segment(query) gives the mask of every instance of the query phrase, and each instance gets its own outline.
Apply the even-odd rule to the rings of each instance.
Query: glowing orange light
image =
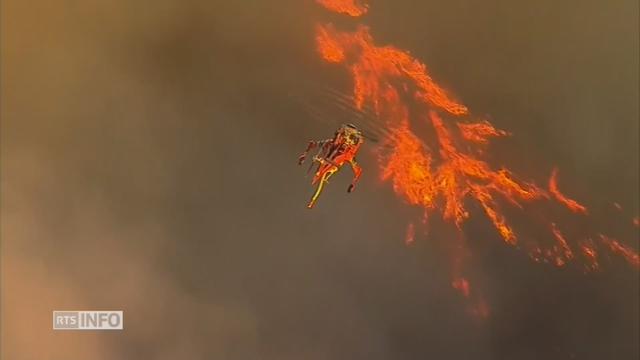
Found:
[[[425,64],[407,52],[390,45],[380,45],[375,42],[368,27],[359,24],[354,31],[341,31],[330,25],[318,25],[316,29],[316,42],[318,51],[323,60],[344,66],[350,75],[353,85],[353,105],[360,110],[369,104],[385,125],[387,133],[378,152],[381,171],[380,178],[391,183],[395,193],[407,203],[424,209],[424,222],[432,212],[438,214],[462,232],[464,223],[472,215],[469,206],[474,203],[479,206],[505,242],[526,250],[534,261],[563,266],[577,258],[582,260],[587,270],[594,271],[600,268],[599,250],[605,249],[622,257],[635,267],[639,267],[637,251],[603,235],[599,237],[601,245],[597,246],[588,236],[577,239],[566,236],[554,222],[542,220],[552,242],[522,243],[507,217],[510,209],[524,209],[526,205],[535,201],[553,202],[577,214],[587,215],[588,211],[585,206],[564,195],[558,188],[558,170],[554,169],[548,182],[548,191],[542,189],[532,182],[520,180],[508,167],[492,166],[485,152],[493,139],[508,136],[508,132],[496,128],[488,121],[475,119],[467,107],[435,81]],[[316,0],[329,10],[359,17],[366,12],[367,7],[352,1]],[[468,298],[471,292],[469,281],[462,274],[459,263],[464,256],[454,255],[453,286]],[[483,316],[488,315],[488,308],[480,296],[474,294],[478,302],[476,312]],[[415,234],[413,224],[408,225],[406,244],[413,243]],[[422,126],[419,136],[416,124]],[[638,226],[639,221],[636,217],[633,222]]]
[[[555,257],[555,261],[557,266],[561,266],[565,265],[567,261],[571,260],[573,257],[573,253],[566,239],[559,229],[557,228],[556,224],[552,223],[552,232],[557,242],[557,246],[554,246]]]
[[[405,244],[407,245],[411,245],[415,240],[415,228],[413,223],[409,223],[405,240]]]
[[[354,80],[354,95],[357,107],[361,109],[366,99],[377,105],[385,98],[385,94],[393,88],[391,81],[400,78],[404,78],[410,80],[416,88],[414,94],[417,99],[456,115],[463,115],[468,113],[467,107],[454,100],[447,92],[434,81],[428,73],[425,65],[406,52],[390,46],[376,46],[367,26],[361,26],[353,33],[337,31],[332,25],[318,26],[317,42],[320,52],[325,60],[335,62],[337,51],[343,54],[350,53],[350,58],[341,57],[340,61],[346,60]],[[376,106],[376,110],[381,110],[380,106]]]
[[[509,134],[505,131],[496,129],[494,126],[487,121],[483,121],[476,123],[457,123],[458,127],[460,130],[462,138],[468,141],[480,144],[488,144],[491,137],[507,136]]]
[[[599,265],[597,257],[597,253],[595,249],[595,246],[591,240],[586,241],[580,244],[580,248],[585,259],[585,266],[588,271],[595,271],[599,269]]]
[[[355,17],[361,16],[367,12],[368,8],[367,4],[362,4],[356,0],[316,0],[319,4],[332,11],[338,13],[340,13]]]
[[[556,200],[564,205],[573,212],[587,214],[587,208],[576,201],[568,198],[561,193],[558,188],[557,183],[557,179],[558,171],[555,167],[549,181],[549,190]]]
[[[456,289],[462,293],[467,298],[470,294],[470,286],[468,280],[464,278],[456,278],[452,283],[452,287]]]
[[[613,239],[601,234],[599,239],[607,246],[608,246],[612,253],[616,254],[623,257],[630,265],[636,268],[640,268],[640,257],[637,252],[630,248],[624,245],[620,244],[617,240]]]

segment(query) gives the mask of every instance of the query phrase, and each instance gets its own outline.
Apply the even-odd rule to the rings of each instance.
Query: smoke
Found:
[[[606,273],[586,276],[575,271],[546,268],[527,262],[520,253],[496,245],[489,225],[471,223],[476,236],[473,262],[492,307],[492,317],[479,325],[464,312],[464,302],[450,287],[442,248],[448,234],[435,225],[427,236],[417,232],[412,247],[403,245],[407,214],[413,211],[397,201],[390,188],[378,182],[375,159],[364,151],[361,162],[365,170],[359,190],[347,195],[348,176],[336,176],[312,213],[303,208],[311,191],[295,161],[309,138],[326,137],[335,129],[310,120],[287,96],[298,83],[323,84],[336,78],[333,68],[319,63],[314,52],[313,23],[325,13],[311,1],[108,1],[60,2],[6,0],[2,6],[2,208],[2,320],[1,359],[290,359],[537,358],[636,358],[638,354],[637,275],[622,264]],[[514,133],[518,153],[502,160],[527,159],[520,167],[537,174],[539,164],[558,164],[562,182],[578,184],[571,196],[596,202],[608,199],[619,201],[630,218],[638,212],[637,4],[628,1],[519,4],[444,2],[417,5],[411,2],[379,1],[367,14],[381,41],[392,39],[429,64],[437,78],[475,109],[490,113],[498,127]],[[52,332],[51,310],[122,309],[125,313],[125,331],[109,333]],[[611,187],[612,173],[619,183]]]

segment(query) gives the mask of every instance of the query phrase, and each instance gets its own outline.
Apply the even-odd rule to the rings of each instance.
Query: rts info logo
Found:
[[[123,311],[53,311],[53,330],[123,330]]]

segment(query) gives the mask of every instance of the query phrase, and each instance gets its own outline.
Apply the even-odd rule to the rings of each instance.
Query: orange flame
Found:
[[[328,29],[322,26],[318,26],[316,30],[317,34],[316,37],[318,45],[318,49],[324,59],[329,62],[334,63],[339,63],[345,60],[345,56],[344,49],[341,45],[332,35],[328,30]]]
[[[406,238],[405,239],[405,243],[406,245],[410,245],[414,243],[415,239],[415,228],[413,223],[409,223],[407,230]]]
[[[471,197],[478,201],[491,221],[505,240],[513,245],[516,241],[516,236],[499,210],[495,198],[496,194],[505,197],[509,202],[517,204],[521,201],[536,199],[545,196],[544,192],[531,184],[518,182],[507,169],[493,170],[486,162],[460,151],[455,142],[467,140],[471,143],[488,143],[488,137],[507,135],[504,131],[497,130],[487,122],[469,123],[458,123],[459,133],[457,140],[436,111],[430,111],[429,116],[440,147],[440,165],[433,166],[434,154],[429,152],[409,127],[407,106],[400,100],[400,93],[394,82],[403,81],[414,88],[412,95],[420,102],[429,107],[437,108],[454,115],[468,114],[468,109],[445,92],[427,72],[426,66],[405,52],[390,46],[381,47],[375,45],[367,27],[360,26],[355,33],[338,32],[331,26],[319,26],[317,36],[319,52],[327,62],[344,62],[350,70],[354,81],[354,93],[355,105],[361,109],[366,100],[371,102],[378,113],[387,119],[393,131],[389,139],[391,150],[383,164],[382,178],[391,180],[396,192],[401,195],[411,204],[420,205],[427,210],[435,209],[439,199],[443,202],[443,218],[453,221],[459,228],[469,215],[464,205],[464,198]]]
[[[474,143],[483,144],[488,144],[491,137],[498,137],[510,135],[505,131],[496,129],[494,126],[487,121],[476,123],[459,123],[457,124],[460,131],[463,139]]]
[[[348,15],[353,17],[357,17],[365,14],[368,10],[368,4],[361,4],[356,0],[316,0],[319,4],[331,11]]]
[[[450,95],[429,76],[425,65],[420,62],[407,53],[390,46],[379,47],[375,45],[368,27],[360,25],[354,33],[337,32],[332,25],[319,26],[317,38],[318,47],[323,58],[328,61],[335,62],[337,58],[333,55],[337,52],[344,54],[348,51],[352,56],[348,59],[344,56],[340,58],[339,62],[347,61],[354,80],[354,94],[356,106],[361,109],[366,99],[372,101],[376,109],[381,111],[380,102],[390,91],[396,93],[391,81],[395,79],[409,79],[416,88],[414,94],[417,99],[456,115],[463,115],[468,113],[467,107],[452,99]]]
[[[451,283],[452,287],[456,289],[462,293],[467,298],[470,294],[470,286],[468,281],[464,278],[457,278]]]
[[[608,246],[612,253],[616,254],[623,257],[630,265],[636,268],[640,268],[640,257],[637,252],[613,239],[601,234],[600,237],[601,241],[607,246]]]
[[[561,193],[558,188],[557,183],[557,179],[558,169],[554,168],[551,176],[549,182],[549,190],[550,192],[556,200],[563,204],[569,209],[574,212],[579,213],[587,214],[587,208],[576,201],[568,198]]]
[[[599,269],[599,265],[597,257],[597,253],[595,249],[595,246],[591,240],[581,243],[580,246],[585,261],[585,266],[587,271],[595,271]]]
[[[558,244],[559,245],[554,246],[555,254],[556,254],[555,259],[557,266],[563,266],[568,261],[573,258],[573,253],[565,237],[557,227],[555,223],[552,223],[552,227],[551,230]]]
[[[456,99],[433,79],[426,66],[407,52],[389,45],[383,46],[376,44],[367,26],[359,25],[354,32],[339,31],[331,25],[318,25],[316,31],[316,42],[319,53],[324,61],[343,65],[348,71],[353,82],[353,99],[355,107],[362,110],[366,103],[371,105],[377,116],[385,122],[389,135],[384,139],[379,154],[382,180],[391,182],[394,192],[411,205],[422,207],[426,220],[430,212],[437,212],[461,231],[464,223],[470,216],[469,201],[479,204],[486,216],[507,244],[518,245],[518,236],[505,215],[505,205],[519,210],[532,201],[551,200],[574,213],[587,214],[587,207],[561,194],[557,184],[558,169],[554,169],[549,180],[549,193],[532,183],[520,180],[506,167],[492,167],[484,156],[484,150],[492,139],[509,135],[506,131],[497,129],[486,120],[474,120],[467,107]],[[580,254],[587,270],[596,270],[600,267],[596,244],[591,240],[572,241],[553,223],[548,223],[554,243],[542,245],[525,244],[531,258],[537,261],[563,266],[576,258],[574,252]],[[621,256],[638,268],[638,252],[601,234],[601,240],[609,251]],[[329,10],[354,16],[362,15],[366,9],[351,1],[317,0]],[[462,257],[456,255],[452,286],[466,296],[470,296],[470,284],[466,277],[462,276],[459,263]],[[430,130],[427,136],[420,137],[412,126],[417,119]],[[489,312],[480,295],[475,296],[483,301],[477,312],[485,316]],[[413,243],[413,224],[409,224],[406,242]]]

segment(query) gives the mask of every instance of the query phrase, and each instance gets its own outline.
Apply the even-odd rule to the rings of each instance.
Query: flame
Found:
[[[557,227],[555,223],[552,223],[551,230],[558,244],[553,248],[555,256],[555,261],[557,266],[563,266],[568,261],[573,258],[573,253],[566,239],[562,233]]]
[[[549,191],[557,201],[565,205],[569,209],[574,212],[579,213],[587,214],[587,208],[576,201],[568,198],[561,193],[558,188],[557,183],[557,179],[558,169],[554,168],[551,176],[549,182]]]
[[[489,317],[490,311],[488,305],[485,300],[483,296],[476,294],[475,301],[468,305],[467,308],[468,313],[477,319],[483,320]],[[472,296],[471,285],[467,279],[463,277],[458,277],[452,281],[451,286],[455,289],[466,298],[470,298]]]
[[[465,198],[470,197],[478,201],[500,234],[508,243],[516,244],[516,236],[499,209],[495,198],[500,195],[513,204],[542,197],[547,194],[533,185],[516,180],[508,169],[493,170],[486,162],[460,150],[456,142],[464,142],[468,144],[487,143],[489,137],[507,135],[504,131],[498,130],[486,121],[458,123],[457,139],[436,110],[430,111],[428,116],[440,147],[438,165],[433,164],[435,155],[423,146],[419,138],[409,127],[408,108],[402,101],[400,91],[394,83],[401,82],[413,88],[410,95],[430,109],[435,108],[452,115],[464,115],[468,113],[467,107],[455,100],[428,74],[426,66],[407,53],[390,46],[376,46],[366,26],[360,26],[354,33],[338,32],[332,25],[318,27],[317,42],[320,54],[326,61],[344,63],[350,70],[354,83],[354,102],[359,109],[368,101],[372,103],[378,114],[387,119],[392,133],[388,140],[391,150],[383,164],[382,178],[391,181],[395,191],[411,204],[421,206],[427,211],[441,208],[436,206],[439,200],[443,203],[443,218],[454,222],[458,227],[470,216],[464,204]]]
[[[599,268],[598,257],[593,241],[589,239],[589,240],[585,241],[580,244],[580,249],[584,258],[585,263],[585,267],[587,271],[597,271]]]
[[[479,300],[471,306],[470,306],[469,310],[472,316],[476,317],[477,318],[483,320],[489,317],[490,313],[490,311],[488,306],[484,298],[479,298]]]
[[[360,110],[370,104],[375,113],[385,124],[388,134],[378,152],[382,180],[390,183],[395,193],[409,204],[424,209],[424,223],[434,212],[455,226],[462,235],[465,221],[472,215],[469,206],[477,203],[503,240],[508,244],[527,250],[532,260],[563,266],[580,258],[587,270],[594,271],[600,268],[600,249],[621,256],[634,266],[638,267],[637,251],[603,235],[599,237],[604,246],[598,247],[590,238],[574,239],[566,236],[555,222],[548,221],[544,227],[553,241],[544,241],[534,244],[521,244],[517,233],[509,221],[505,211],[521,210],[533,202],[551,203],[572,213],[587,215],[587,207],[561,193],[557,185],[558,170],[554,168],[548,183],[548,192],[530,181],[523,181],[505,166],[491,166],[484,151],[494,139],[509,136],[508,132],[498,129],[486,120],[474,118],[467,107],[435,81],[426,65],[405,51],[390,45],[377,45],[367,26],[359,25],[351,32],[337,30],[332,24],[325,24],[316,27],[316,45],[321,58],[330,63],[339,64],[347,69],[353,83],[353,105]],[[452,286],[466,297],[470,297],[472,288],[467,277],[463,276],[460,263],[464,257],[465,250],[455,250],[453,257],[454,266]],[[329,10],[354,16],[361,16],[368,8],[351,1],[317,0]],[[478,315],[488,315],[488,310],[481,295],[475,294]],[[412,243],[414,236],[413,223],[407,229],[406,244]],[[415,125],[420,125],[424,134],[418,135]]]
[[[620,243],[616,240],[609,237],[601,234],[600,239],[611,251],[613,253],[622,257],[632,266],[636,268],[640,268],[640,257],[637,252],[630,248]]]
[[[407,230],[406,238],[405,239],[405,243],[406,245],[410,245],[414,243],[415,239],[415,228],[413,223],[409,223]]]
[[[497,129],[491,124],[486,120],[481,122],[475,123],[457,123],[458,127],[461,133],[462,138],[467,141],[479,144],[488,144],[491,137],[500,137],[510,135],[505,131]]]
[[[336,39],[334,39],[328,29],[322,26],[318,26],[316,32],[318,32],[316,36],[318,45],[318,49],[324,59],[329,62],[334,63],[339,63],[345,60],[345,56],[344,49]]]
[[[452,283],[452,287],[456,289],[462,293],[467,298],[470,294],[470,286],[468,280],[464,278],[456,278]]]
[[[325,60],[332,62],[347,62],[354,81],[354,90],[355,104],[360,110],[363,106],[366,99],[372,101],[376,110],[381,111],[380,102],[387,96],[393,96],[398,93],[392,84],[391,80],[404,78],[410,80],[416,88],[414,94],[419,101],[425,102],[455,115],[464,115],[468,113],[467,107],[456,101],[428,75],[426,66],[406,52],[390,46],[376,46],[367,26],[359,26],[355,32],[351,33],[337,31],[332,25],[319,25],[317,36],[317,42],[319,51]],[[338,58],[334,55],[339,52],[344,55]],[[347,51],[353,56],[344,56]]]
[[[316,0],[319,4],[331,11],[348,15],[353,17],[357,17],[365,14],[368,10],[368,6],[365,4],[361,4],[356,0]]]

